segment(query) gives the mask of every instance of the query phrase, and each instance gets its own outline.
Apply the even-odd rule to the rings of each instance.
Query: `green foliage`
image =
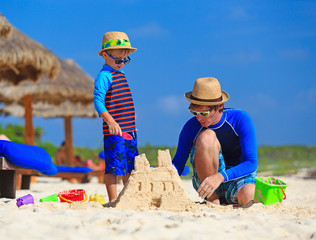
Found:
[[[275,175],[280,175],[290,173],[294,173],[298,171],[298,169],[302,168],[315,167],[316,165],[316,146],[303,146],[296,145],[292,146],[262,146],[258,148],[259,159],[259,163],[258,172],[271,171]]]
[[[297,171],[302,168],[316,167],[316,146],[304,146],[295,145],[291,146],[262,146],[258,147],[259,161],[258,172],[271,171],[271,175],[278,175],[298,172]],[[153,146],[150,144],[143,146],[138,146],[139,154],[145,153],[151,165],[157,165],[157,160],[158,150],[169,149],[172,160],[176,152],[176,147],[158,146]],[[0,123],[0,134],[5,134],[10,139],[15,142],[24,143],[24,126],[8,124],[5,128]],[[96,163],[97,162],[99,152],[104,150],[101,148],[92,149],[83,147],[74,147],[74,155],[80,155],[84,160],[91,159]],[[36,145],[45,149],[50,155],[54,161],[55,157],[55,153],[59,147],[47,142],[42,142],[40,139],[43,133],[41,128],[35,128],[36,141]],[[192,174],[192,168],[189,159],[186,164],[190,167],[191,171],[185,178],[191,178]]]
[[[139,153],[140,154],[146,154],[146,157],[151,165],[157,165],[158,150],[160,149],[161,150],[169,149],[171,157],[171,159],[173,159],[176,153],[177,148],[176,147],[158,146],[152,146],[151,144],[147,144],[147,145],[138,147]],[[192,167],[190,161],[188,160],[186,164],[186,165],[190,167],[190,172],[188,175],[184,176],[181,178],[188,179],[192,178],[193,170],[192,172]]]
[[[24,137],[25,133],[24,126],[20,125],[15,125],[9,124],[5,127],[3,127],[0,123],[0,134],[3,134],[7,136],[11,141],[19,143],[24,143]],[[40,138],[42,137],[43,132],[42,128],[35,128],[35,139],[36,143],[39,142],[40,142]]]
[[[103,148],[93,149],[82,147],[75,147],[74,150],[74,155],[79,155],[85,161],[89,159],[91,159],[96,165],[98,161],[98,156],[101,151],[103,151]]]
[[[36,144],[38,146],[44,149],[48,152],[52,159],[55,164],[55,154],[57,150],[59,147],[60,146],[56,146],[48,142],[40,142]]]

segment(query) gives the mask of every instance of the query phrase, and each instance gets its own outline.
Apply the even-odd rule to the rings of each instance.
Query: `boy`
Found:
[[[134,158],[138,155],[136,130],[135,123],[135,110],[132,95],[124,73],[121,69],[131,61],[129,55],[138,49],[131,47],[128,36],[122,32],[108,32],[104,34],[102,41],[102,48],[98,53],[106,61],[102,69],[95,80],[94,101],[95,108],[99,115],[103,120],[104,148],[106,168],[105,169],[105,183],[109,199],[109,201],[114,201],[117,197],[117,189],[118,175],[122,175],[124,185],[126,184],[131,172],[134,167]],[[132,136],[130,140],[127,140],[121,136],[127,133]]]

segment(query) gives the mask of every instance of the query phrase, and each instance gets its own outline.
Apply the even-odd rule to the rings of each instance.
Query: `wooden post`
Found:
[[[65,116],[64,119],[65,136],[66,152],[67,160],[66,158],[67,166],[72,166],[74,165],[73,160],[74,156],[73,151],[73,144],[72,133],[71,116]]]
[[[35,143],[35,134],[33,125],[32,110],[32,95],[27,95],[25,96],[24,97],[25,118],[25,136],[24,141],[25,139],[25,144],[34,145]]]

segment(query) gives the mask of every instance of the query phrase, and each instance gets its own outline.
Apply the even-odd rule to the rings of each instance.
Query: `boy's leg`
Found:
[[[221,148],[218,140],[214,131],[207,129],[200,133],[196,141],[195,147],[194,162],[197,175],[202,183],[206,177],[216,174],[218,172],[219,162],[219,153]],[[214,203],[219,204],[219,200],[214,190],[214,192],[208,200]]]
[[[110,202],[116,200],[117,196],[117,175],[109,174],[105,174],[105,183],[109,199]]]
[[[130,176],[130,172],[129,174],[123,175],[122,178],[124,186],[125,186]]]
[[[121,175],[124,174],[124,170],[122,170],[121,165],[122,165],[122,161],[125,161],[124,146],[124,139],[121,137],[117,135],[108,135],[104,136],[104,143],[105,165],[105,176],[104,178],[107,191],[109,199],[109,201],[113,201],[116,200],[117,196],[117,185],[119,181],[119,176],[117,175]]]

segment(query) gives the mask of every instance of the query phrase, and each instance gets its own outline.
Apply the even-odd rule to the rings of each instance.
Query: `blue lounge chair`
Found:
[[[33,175],[45,174],[46,175],[55,175],[58,171],[56,165],[52,161],[50,156],[47,151],[39,147],[30,145],[22,144],[4,140],[0,140],[0,197],[15,198],[16,189],[28,189],[30,185],[30,177]]]

